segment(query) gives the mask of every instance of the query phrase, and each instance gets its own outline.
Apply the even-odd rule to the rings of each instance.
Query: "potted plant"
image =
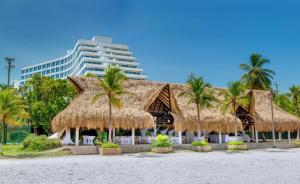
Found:
[[[213,149],[212,148],[207,141],[203,140],[201,141],[196,141],[192,142],[193,150],[199,152],[209,152]]]
[[[228,150],[247,150],[247,144],[245,142],[241,141],[232,141],[228,142],[227,146]]]
[[[156,153],[167,153],[172,152],[172,145],[170,141],[169,142],[169,137],[166,135],[159,135],[155,138],[157,139],[151,144],[152,148],[152,151]]]
[[[104,143],[100,146],[102,147],[99,147],[99,151],[101,155],[121,155],[122,153],[122,149],[121,151],[120,145],[109,142],[108,143]]]

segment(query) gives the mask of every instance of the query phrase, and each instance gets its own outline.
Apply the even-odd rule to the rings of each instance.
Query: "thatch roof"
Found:
[[[182,112],[182,116],[174,115],[175,120],[177,120],[175,123],[175,130],[184,130],[186,129],[194,131],[200,130],[210,132],[210,131],[223,132],[229,133],[234,131],[234,127],[235,123],[234,116],[228,113],[222,114],[218,109],[216,104],[214,108],[202,110],[200,112],[200,120],[201,124],[199,126],[197,113],[195,104],[190,104],[188,98],[184,97],[178,97],[181,91],[187,90],[187,86],[182,84],[174,84],[170,86],[172,86],[172,90],[177,99],[177,103]],[[236,125],[238,130],[242,130],[242,125],[241,121],[237,118]],[[216,88],[213,88],[214,94],[217,98],[220,89]]]
[[[258,131],[272,131],[272,116],[271,105],[270,92],[266,91],[260,91],[256,90],[254,91],[253,92],[253,98],[254,102],[253,109],[251,113],[254,118],[255,122],[255,127],[256,127]],[[297,117],[286,112],[277,106],[273,102],[273,110],[274,118],[275,130],[279,132],[280,130],[281,132],[288,131],[294,131],[300,128],[300,119]]]
[[[230,114],[222,114],[216,109],[207,109],[201,112],[201,124],[199,125],[197,121],[197,114],[195,105],[188,103],[188,99],[185,97],[178,97],[179,92],[186,88],[186,85],[178,84],[171,84],[159,82],[136,80],[129,80],[124,83],[125,89],[135,94],[136,95],[124,95],[120,98],[124,101],[124,107],[121,109],[117,109],[113,108],[112,118],[113,120],[113,127],[125,129],[138,128],[150,128],[154,127],[154,121],[153,117],[148,111],[148,109],[153,102],[158,98],[167,85],[168,86],[169,92],[169,100],[166,105],[170,106],[174,120],[175,130],[188,130],[197,131],[200,127],[201,131],[234,132],[234,117]],[[100,91],[97,86],[98,80],[94,78],[72,77],[68,78],[75,87],[78,93],[77,96],[64,111],[60,112],[52,121],[52,127],[55,132],[67,128],[74,128],[77,126],[93,129],[104,129],[108,128],[108,107],[107,98],[103,97],[93,104],[92,98]],[[237,119],[237,126],[240,131],[242,128],[241,121]]]

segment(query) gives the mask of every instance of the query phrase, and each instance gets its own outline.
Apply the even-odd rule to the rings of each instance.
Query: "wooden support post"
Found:
[[[132,145],[135,145],[135,128],[132,128]]]
[[[80,129],[78,125],[76,128],[76,130],[75,135],[76,133],[75,137],[76,141],[75,139],[75,145],[78,146],[79,146],[79,129]]]
[[[112,136],[113,142],[115,142],[115,128],[113,128],[113,136],[112,134],[113,138]]]
[[[299,140],[300,138],[300,130],[298,128],[297,133],[297,140]]]
[[[258,136],[258,132],[259,131],[255,130],[255,133],[256,143],[260,142],[259,141]]]
[[[255,138],[255,134],[254,125],[251,125],[251,131],[253,140]]]
[[[192,130],[190,133],[190,142],[192,143],[193,142],[194,132]]]
[[[222,142],[222,134],[223,133],[219,132],[219,144],[223,143]]]
[[[202,134],[200,129],[199,131],[198,129],[198,138],[200,142],[202,138],[202,135],[200,134]]]
[[[180,130],[178,133],[179,144],[181,145],[182,143],[182,132]]]
[[[155,122],[154,129],[154,135],[156,138],[157,132],[156,131],[157,127]]]
[[[289,130],[288,132],[288,141],[290,144],[291,140],[291,135]]]
[[[279,132],[278,135],[278,140],[281,141],[282,139],[282,132]]]

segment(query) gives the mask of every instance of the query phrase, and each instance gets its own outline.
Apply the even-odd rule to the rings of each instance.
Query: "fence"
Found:
[[[8,126],[6,131],[5,132],[7,136],[7,138],[6,143],[11,144],[21,143],[26,137],[27,135],[31,133],[31,126],[24,126],[16,127]],[[0,137],[2,140],[2,132],[0,132]]]

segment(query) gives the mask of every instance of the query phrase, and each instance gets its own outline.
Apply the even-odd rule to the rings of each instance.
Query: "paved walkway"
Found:
[[[150,153],[142,154],[136,154],[117,156],[101,156],[97,155],[75,156],[71,156],[51,158],[17,159],[0,160],[0,183],[5,184],[21,183],[24,184],[34,183],[51,184],[78,183],[87,184],[91,183],[104,184],[141,184],[154,184],[158,183],[169,184],[202,184],[214,183],[231,184],[236,183],[240,184],[267,183],[274,184],[278,183],[282,184],[287,183],[289,184],[300,183],[300,149],[283,150],[277,149],[268,149],[264,150],[255,150],[238,153],[231,153],[224,151],[217,151],[209,153],[197,153],[188,151],[184,151],[165,155],[158,155]]]

